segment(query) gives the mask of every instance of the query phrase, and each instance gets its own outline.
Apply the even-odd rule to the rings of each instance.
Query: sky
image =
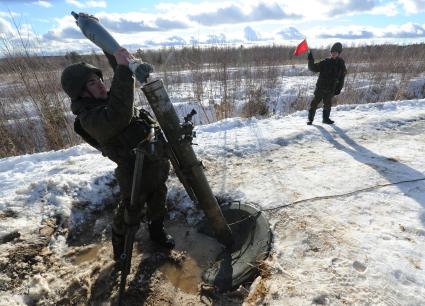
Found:
[[[90,13],[99,18],[101,23],[109,30],[120,44],[132,50],[140,48],[157,48],[163,46],[245,44],[272,44],[295,45],[305,37],[312,48],[325,47],[336,41],[341,41],[345,44],[352,45],[391,43],[406,44],[423,42],[425,35],[425,0],[314,0],[304,1],[272,0],[180,1],[170,0],[166,1],[56,0],[0,0],[0,35],[11,41],[15,41],[18,28],[22,37],[47,53],[57,53],[73,51],[87,52],[97,48],[83,37],[70,14],[71,11]]]
[[[307,111],[261,119],[236,117],[196,127],[197,136],[194,150],[205,166],[205,174],[215,195],[255,206],[267,217],[273,232],[272,250],[267,262],[271,275],[263,279],[264,305],[425,305],[425,147],[423,136],[425,129],[425,99],[415,99],[360,105],[339,105],[333,108],[332,117],[337,123],[333,126],[321,124],[321,109],[313,126],[306,126]],[[66,149],[0,159],[0,238],[19,231],[20,238],[0,244],[1,269],[0,274],[0,305],[54,304],[73,293],[77,300],[91,295],[102,299],[98,304],[107,304],[110,296],[116,295],[117,290],[99,282],[100,276],[107,273],[112,260],[107,206],[118,192],[113,173],[115,165],[89,145],[81,145]],[[201,241],[185,244],[192,236],[187,234],[201,216],[173,173],[167,182],[170,219],[175,222],[173,227],[167,222],[167,228],[176,238],[176,248],[190,258],[210,251]],[[168,280],[159,273],[145,275],[142,269],[138,285],[142,286],[144,279],[163,277],[151,282],[148,294],[171,299],[169,303],[193,296],[192,305],[200,304],[200,297],[176,289],[168,297],[163,289]],[[43,226],[52,219],[60,222],[46,249],[37,251],[34,242],[39,241]],[[149,256],[149,240],[143,237],[143,225],[137,236],[139,246],[134,253],[132,274],[136,271],[144,255]],[[95,250],[94,254],[77,265],[76,255],[83,250]],[[32,250],[30,263],[24,261],[23,250]],[[3,289],[17,276],[22,280],[7,290]],[[67,240],[69,236],[82,239],[84,245]],[[184,229],[179,237],[175,228]],[[100,288],[110,292],[99,295]],[[87,227],[91,235],[85,236]],[[254,284],[250,290],[255,292]]]

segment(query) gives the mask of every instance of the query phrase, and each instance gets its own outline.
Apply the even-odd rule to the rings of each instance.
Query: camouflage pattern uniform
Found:
[[[125,224],[135,224],[140,222],[142,208],[147,204],[146,216],[150,223],[157,221],[161,224],[161,231],[166,209],[166,200],[167,188],[165,183],[168,177],[170,165],[164,149],[160,144],[155,146],[155,155],[145,156],[143,163],[141,197],[138,202],[138,211],[125,213],[130,204],[135,158],[133,150],[139,142],[146,138],[152,126],[158,127],[152,117],[145,111],[138,111],[134,106],[134,80],[130,69],[123,65],[117,65],[113,56],[107,56],[114,69],[114,74],[107,100],[90,97],[80,97],[78,93],[73,94],[72,90],[67,90],[67,83],[76,84],[75,76],[70,73],[65,73],[66,69],[62,75],[62,86],[71,98],[71,110],[77,117],[75,126],[80,126],[95,142],[102,153],[117,164],[115,174],[120,188],[121,200],[116,210],[112,227],[113,234],[112,239],[114,250],[114,259],[118,260],[123,248],[125,229]],[[92,73],[97,73],[102,79],[102,73],[96,67],[82,63],[72,65],[74,70],[83,69],[77,82],[84,84]],[[72,75],[75,80],[66,80]],[[85,76],[86,80],[80,80]]]

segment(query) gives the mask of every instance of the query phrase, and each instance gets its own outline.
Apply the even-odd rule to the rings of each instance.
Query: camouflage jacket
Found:
[[[319,72],[319,76],[316,85],[316,90],[335,93],[339,93],[343,87],[345,78],[347,71],[344,60],[338,57],[337,59],[328,58],[317,63],[314,63],[313,57],[311,56],[308,61],[308,67],[310,71],[315,72]]]
[[[126,66],[120,65],[116,65],[114,75],[109,93],[107,99],[97,99],[90,97],[85,97],[72,101],[71,108],[72,112],[76,115],[81,127],[98,145],[99,150],[106,156],[118,164],[132,162],[134,158],[132,151],[141,140],[145,139],[153,123],[141,118],[139,111],[134,106],[134,80],[131,72]],[[141,112],[145,117],[147,112]]]

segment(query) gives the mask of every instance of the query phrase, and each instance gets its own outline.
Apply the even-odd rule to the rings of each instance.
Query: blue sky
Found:
[[[71,11],[93,13],[113,35],[120,44],[130,49],[199,44],[273,44],[294,45],[305,37],[312,48],[326,46],[337,40],[349,45],[391,43],[405,44],[423,42],[425,38],[425,0],[311,0],[305,1],[267,0],[184,1],[173,0],[157,1],[61,0],[0,0],[0,35],[12,41],[16,38],[17,29],[31,42],[37,42],[39,48],[49,53],[59,53],[71,50],[87,52],[97,48],[83,37],[70,14]]]

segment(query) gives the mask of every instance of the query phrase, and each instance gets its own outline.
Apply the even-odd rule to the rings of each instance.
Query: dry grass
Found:
[[[154,65],[157,75],[163,79],[168,90],[191,84],[190,97],[199,102],[203,109],[205,104],[214,105],[215,118],[207,118],[207,122],[240,115],[248,117],[255,116],[263,117],[280,110],[269,109],[271,99],[276,99],[282,76],[288,72],[288,67],[299,70],[299,75],[313,76],[306,69],[306,56],[292,57],[293,47],[272,45],[274,46],[240,47],[218,46],[203,48],[198,46],[139,51],[135,54]],[[21,38],[19,47],[4,39],[0,44],[3,57],[0,61],[0,116],[0,157],[60,149],[80,143],[81,139],[73,132],[73,117],[70,111],[69,100],[61,90],[59,81],[61,72],[69,63],[85,61],[100,67],[105,73],[106,79],[110,79],[112,72],[104,56],[94,53],[83,55],[71,52],[63,56],[43,56]],[[425,88],[414,96],[406,90],[408,82],[413,78],[420,76],[425,70],[425,44],[404,46],[388,45],[344,48],[343,56],[349,71],[343,91],[335,102],[344,104],[377,102],[381,101],[420,98],[425,94]],[[291,112],[308,108],[314,85],[302,84],[295,90],[299,93],[284,112]],[[328,49],[314,50],[316,60],[328,56]],[[365,81],[370,85],[363,88],[359,87],[359,81]],[[137,91],[143,104],[147,104],[141,92]]]

